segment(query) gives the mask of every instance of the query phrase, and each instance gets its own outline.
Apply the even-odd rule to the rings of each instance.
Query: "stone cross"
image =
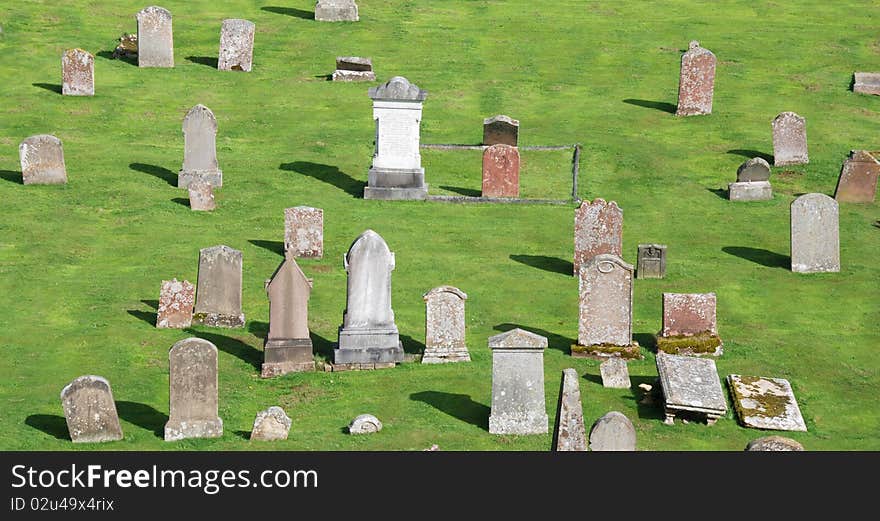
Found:
[[[176,328],[180,329],[190,327],[192,323],[195,289],[194,285],[186,280],[179,281],[175,278],[170,281],[163,280],[161,286],[156,325],[157,328]]]
[[[633,266],[613,254],[600,254],[591,258],[582,265],[579,274],[579,322],[578,345],[572,348],[572,356],[619,356],[627,358],[641,358],[638,347],[633,341],[632,335],[633,295]]]
[[[358,11],[358,7],[354,0],[318,0],[315,9],[315,20],[332,22],[343,21],[359,21]]]
[[[67,184],[67,177],[62,144],[57,137],[50,135],[36,135],[27,138],[19,145],[20,161],[22,172],[23,184]]]
[[[222,187],[222,172],[218,166],[216,147],[217,121],[212,111],[204,105],[198,104],[188,112],[183,121],[182,128],[185,140],[184,161],[178,176],[178,188],[188,188],[190,184],[196,181],[203,181],[217,188]]]
[[[65,51],[62,57],[62,94],[76,96],[94,96],[94,56],[90,53],[84,50],[76,48]]]
[[[604,254],[622,255],[622,233],[623,215],[622,211],[614,201],[607,202],[600,197],[591,202],[584,200],[576,210],[574,220],[574,275],[577,276],[582,265],[595,255]]]
[[[809,163],[805,122],[804,118],[793,112],[782,112],[772,121],[772,137],[774,152],[774,166],[796,165]]]
[[[222,23],[221,29],[218,65],[218,70],[250,72],[252,68],[255,25],[252,21],[241,19],[225,19]]]
[[[676,115],[681,116],[687,116],[711,114],[712,109],[716,63],[716,57],[712,52],[701,47],[697,41],[691,41],[687,52],[682,55],[681,62],[679,91]]]
[[[312,258],[319,259],[323,257],[323,209],[304,206],[284,209],[285,224],[284,245],[285,256],[299,258]]]
[[[288,257],[282,263],[266,286],[269,301],[270,315],[269,332],[264,347],[264,361],[261,374],[264,377],[278,376],[292,372],[310,371],[314,370],[313,347],[309,332],[308,321],[308,303],[312,288],[312,279],[307,278],[292,257]]]
[[[242,281],[242,252],[224,245],[200,249],[197,289],[193,320],[194,324],[202,324],[217,327],[239,328],[245,325],[245,317],[241,309]]]
[[[424,294],[423,298],[426,303],[426,347],[421,362],[428,363],[462,362],[471,361],[465,340],[465,302],[467,295],[457,288],[450,286],[439,286]]]
[[[665,277],[666,269],[666,256],[667,246],[660,244],[639,244],[637,251],[637,267],[636,276],[640,279],[661,279]]]
[[[825,194],[811,193],[799,197],[791,203],[791,271],[801,273],[834,272],[840,271],[838,202]]]
[[[489,338],[488,344],[492,352],[492,398],[489,422],[489,433],[494,434],[515,434],[519,435],[548,433],[549,425],[545,402],[543,353],[548,344],[548,338],[517,328]]]
[[[836,189],[834,198],[839,202],[858,203],[874,203],[880,169],[880,161],[870,152],[863,150],[852,150],[850,156],[843,164]]]
[[[598,419],[593,425],[590,432],[590,451],[636,451],[636,433],[632,422],[622,413],[615,411],[611,411]]]
[[[173,441],[189,438],[212,438],[221,436],[223,431],[223,421],[218,415],[218,352],[216,346],[207,340],[192,337],[176,342],[169,351],[170,414],[164,430],[165,441]]]
[[[518,145],[518,137],[519,121],[511,118],[505,115],[497,115],[483,120],[483,145],[489,146],[498,144],[502,144],[517,147]]]
[[[587,451],[586,435],[579,386],[579,376],[576,370],[572,368],[563,369],[563,375],[559,399],[559,403],[556,421],[556,435],[554,445],[555,451]]]
[[[100,376],[88,375],[77,378],[62,389],[61,394],[61,400],[69,433],[72,441],[76,443],[103,442],[121,440],[123,435],[109,382]]]
[[[662,329],[657,340],[658,350],[673,354],[711,355],[720,356],[723,352],[723,345],[717,332],[716,311],[716,293],[694,293],[690,294],[670,293],[663,293],[662,308]]]
[[[483,152],[482,161],[482,197],[510,197],[515,198],[519,197],[520,154],[517,147],[503,144],[497,144],[486,147]]]
[[[172,17],[171,13],[166,9],[156,6],[150,6],[138,12],[136,16],[138,29],[137,39],[138,45],[138,67],[152,67],[169,68],[174,67]]]

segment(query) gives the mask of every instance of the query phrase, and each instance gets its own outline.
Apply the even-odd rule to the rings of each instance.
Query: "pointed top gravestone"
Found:
[[[811,193],[799,197],[791,203],[791,271],[800,273],[839,272],[840,268],[838,202],[825,194]]]
[[[521,329],[517,328],[489,338],[488,344],[492,351],[492,398],[489,422],[489,432],[493,434],[538,434],[548,432],[549,428],[544,391],[544,374],[543,353],[548,344],[547,338]]]
[[[289,256],[278,268],[272,278],[267,282],[266,289],[270,304],[270,315],[269,332],[264,348],[264,361],[261,374],[264,377],[273,377],[293,372],[314,371],[313,348],[308,325],[308,303],[312,287],[312,279],[307,278],[293,258]]]
[[[691,41],[688,51],[683,54],[681,59],[679,93],[676,115],[681,116],[688,116],[710,114],[712,110],[716,61],[715,55],[710,51],[701,47],[697,41]]]
[[[244,326],[245,317],[241,309],[242,277],[242,252],[224,245],[200,249],[196,299],[193,322],[210,326],[235,328]]]
[[[616,202],[612,201],[607,202],[603,199],[597,197],[593,202],[583,201],[575,211],[574,226],[574,275],[577,276],[582,265],[594,256],[601,254],[611,254],[622,257],[622,236],[623,214]]]
[[[94,56],[90,53],[79,48],[66,50],[62,57],[62,94],[74,96],[93,96],[95,92],[94,87]]]
[[[139,67],[152,67],[169,68],[174,67],[172,21],[172,15],[167,9],[156,6],[151,6],[143,9],[136,15],[138,30],[137,38],[138,46],[137,54]]]
[[[782,166],[804,164],[809,163],[805,122],[804,118],[793,112],[782,112],[772,122],[772,136],[774,152],[774,166]]]
[[[66,184],[68,179],[64,159],[62,143],[57,137],[50,135],[34,135],[22,141],[19,147],[23,184]]]
[[[504,349],[542,349],[548,346],[547,338],[537,334],[519,328],[515,328],[488,338],[488,346],[493,349],[499,348]]]
[[[227,19],[222,22],[221,29],[218,63],[218,69],[228,71],[241,71],[248,72],[252,69],[255,26],[253,22],[242,19]]]
[[[188,188],[193,182],[200,181],[206,182],[216,188],[222,187],[222,172],[219,168],[216,151],[217,121],[212,111],[202,104],[198,104],[189,110],[184,119],[182,126],[185,142],[183,165],[178,176],[178,188]]]
[[[579,376],[576,370],[572,368],[563,369],[563,375],[559,399],[559,403],[556,421],[556,434],[553,447],[557,451],[587,451],[586,433],[583,416],[583,408],[581,402],[579,386]]]
[[[188,438],[212,438],[221,436],[223,431],[223,423],[218,414],[218,352],[216,346],[207,340],[193,337],[176,342],[169,351],[170,415],[165,427],[164,437],[167,442]]]
[[[123,435],[109,382],[100,376],[88,375],[76,378],[61,390],[61,400],[69,433],[72,441],[76,443],[85,442],[101,442],[121,440]]]

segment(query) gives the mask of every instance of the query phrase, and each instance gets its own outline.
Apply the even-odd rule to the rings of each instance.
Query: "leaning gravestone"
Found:
[[[589,438],[589,446],[591,451],[636,451],[636,433],[632,422],[622,413],[615,411],[611,411],[598,419],[591,428]]]
[[[74,96],[94,96],[94,56],[90,53],[84,50],[76,48],[67,50],[62,57],[62,94]]]
[[[698,358],[687,356],[670,355],[658,350],[656,362],[662,391],[666,425],[673,425],[676,414],[698,414],[705,417],[708,425],[712,425],[727,412],[727,403],[721,385],[714,360],[709,358]]]
[[[61,400],[69,433],[72,441],[76,443],[85,442],[101,442],[121,440],[123,435],[109,382],[100,376],[87,375],[77,378],[62,389],[61,394]]]
[[[579,376],[576,370],[572,368],[563,369],[563,375],[559,399],[559,403],[556,421],[556,436],[554,447],[556,451],[587,451],[586,435],[579,389]]]
[[[176,328],[180,329],[190,327],[192,323],[195,288],[193,284],[185,280],[179,281],[175,278],[170,281],[164,280],[162,282],[158,307],[156,328]]]
[[[216,209],[216,204],[212,185],[202,180],[197,180],[190,183],[188,187],[188,193],[191,210],[196,211],[211,211]]]
[[[204,105],[197,104],[185,116],[182,127],[185,139],[184,162],[178,176],[178,188],[188,188],[191,183],[198,181],[206,182],[216,188],[222,187],[222,172],[218,166],[216,147],[217,121],[212,111]]]
[[[372,230],[367,230],[356,239],[344,257],[344,266],[348,274],[347,291],[347,303],[339,333],[339,346],[334,352],[334,364],[384,364],[402,362],[404,354],[391,304],[391,273],[395,267],[395,258],[382,237]]]
[[[770,166],[768,162],[762,158],[756,157],[745,162],[737,169],[737,181],[733,183],[728,183],[728,196],[731,201],[755,201],[768,200],[772,199],[772,188],[769,182],[770,170]]]
[[[637,251],[637,266],[636,277],[640,279],[661,279],[665,277],[666,269],[666,256],[667,246],[660,244],[639,244]]]
[[[217,327],[237,328],[245,326],[245,317],[241,308],[242,280],[242,252],[224,245],[200,249],[197,289],[193,323]]]
[[[282,263],[266,286],[269,302],[270,314],[269,331],[264,347],[264,361],[261,372],[262,377],[273,377],[293,372],[310,371],[314,370],[313,347],[308,328],[308,303],[312,288],[312,279],[307,278],[292,257],[288,257]]]
[[[297,258],[312,258],[319,259],[323,257],[323,209],[304,206],[284,209],[285,224],[284,245],[285,256]]]
[[[347,56],[349,57],[336,57],[336,69],[331,77],[332,81],[375,81],[376,78],[373,70],[372,63],[370,58],[356,57]]]
[[[836,189],[834,198],[839,202],[860,203],[872,203],[875,199],[877,185],[880,174],[880,161],[870,152],[863,150],[852,150],[850,156],[843,164]]]
[[[62,144],[59,139],[51,135],[35,135],[24,140],[19,147],[23,184],[67,184],[67,177]]]
[[[806,119],[793,112],[782,112],[772,121],[772,136],[774,152],[774,166],[796,165],[809,163],[805,123]]]
[[[697,41],[691,41],[687,52],[683,54],[681,59],[679,93],[676,115],[681,116],[688,116],[710,114],[712,110],[716,61],[715,55],[710,51],[701,47]]]
[[[548,338],[518,328],[488,338],[488,344],[492,352],[492,397],[488,431],[492,434],[539,434],[548,432],[548,417],[546,410],[544,387],[544,372],[543,353],[548,344]]]
[[[272,406],[267,409],[258,413],[254,422],[250,437],[250,441],[268,441],[285,440],[289,437],[289,432],[292,422],[281,407],[276,406]]]
[[[241,19],[227,19],[222,22],[220,40],[218,64],[218,70],[250,72],[252,68],[255,25],[252,21]]]
[[[379,432],[383,428],[381,421],[373,415],[369,414],[361,414],[352,420],[348,428],[350,434],[369,434]]]
[[[779,378],[767,378],[730,374],[727,378],[733,400],[734,408],[742,424],[746,427],[760,429],[792,431],[806,431],[807,429],[790,384],[787,380]]]
[[[723,354],[723,343],[717,332],[716,308],[717,298],[715,293],[697,293],[691,294],[663,293],[662,310],[663,322],[661,331],[657,338],[657,350],[665,353],[698,356],[704,355],[719,356]]]
[[[751,440],[748,444],[745,450],[748,451],[803,451],[805,450],[802,444],[790,438],[779,436],[767,436]]]
[[[854,74],[853,87],[853,92],[858,93],[876,95],[880,95],[880,73],[855,72]]]
[[[364,189],[364,199],[423,199],[427,197],[428,187],[424,180],[424,170],[421,165],[421,158],[419,149],[422,108],[427,92],[412,84],[404,77],[396,76],[383,85],[369,89],[369,95],[373,102],[373,117],[376,127],[374,156],[368,175],[368,184]]]
[[[631,386],[627,363],[624,359],[614,357],[605,360],[600,365],[600,371],[603,387],[610,388],[629,389]]]
[[[497,115],[483,120],[483,145],[490,146],[500,144],[516,147],[518,146],[518,131],[520,122],[505,115]]]
[[[315,9],[315,20],[332,22],[343,21],[359,21],[358,11],[358,7],[354,0],[318,0]]]
[[[622,257],[622,235],[623,213],[614,200],[609,202],[597,197],[592,203],[584,200],[576,210],[574,221],[574,275],[577,276],[582,265],[591,258],[600,254],[610,254]]]
[[[599,254],[586,261],[581,267],[579,273],[579,315],[578,344],[572,347],[572,356],[641,358],[639,347],[632,337],[633,293],[633,266],[613,254]]]
[[[136,14],[138,29],[137,37],[138,47],[138,67],[152,67],[169,68],[174,67],[172,19],[171,12],[161,7],[151,5]]]
[[[791,203],[791,271],[801,273],[840,272],[838,202],[825,194],[811,193],[799,197]]]
[[[465,340],[465,302],[468,296],[457,288],[450,286],[439,286],[429,291],[423,295],[423,299],[426,303],[426,346],[420,363],[466,362],[471,361]]]
[[[176,342],[169,351],[170,414],[165,426],[164,437],[165,441],[173,441],[189,438],[212,438],[221,436],[223,431],[223,421],[218,415],[218,352],[216,346],[207,340],[192,337]]]
[[[503,144],[496,144],[488,147],[484,150],[482,158],[482,197],[508,197],[515,198],[519,197],[520,157],[517,147]]]

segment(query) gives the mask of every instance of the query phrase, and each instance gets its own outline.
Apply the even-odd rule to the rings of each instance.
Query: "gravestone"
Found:
[[[403,351],[391,304],[391,273],[395,267],[395,258],[382,237],[372,230],[367,230],[356,239],[342,259],[348,276],[347,287],[347,303],[339,333],[339,347],[334,352],[334,364],[344,364],[394,363],[403,361]]]
[[[713,425],[718,419],[727,413],[727,403],[724,396],[714,359],[708,358],[698,358],[687,356],[670,355],[658,350],[656,361],[662,391],[666,425],[672,425],[677,414],[705,416],[708,425]]]
[[[520,122],[505,115],[497,115],[483,120],[483,145],[490,146],[500,144],[516,147],[518,146],[518,131]]]
[[[716,63],[716,57],[712,52],[701,47],[697,41],[691,41],[687,52],[683,54],[681,59],[679,93],[676,116],[687,116],[711,114],[712,109]]]
[[[853,92],[863,94],[880,95],[880,73],[875,73],[858,72],[854,73]]]
[[[62,57],[62,94],[76,96],[94,96],[94,56],[90,53],[79,48],[66,50]]]
[[[323,209],[304,206],[284,209],[285,224],[284,245],[285,256],[297,258],[312,258],[319,259],[323,257]]]
[[[548,338],[517,328],[488,338],[488,344],[492,352],[492,392],[491,411],[489,419],[489,433],[494,434],[515,434],[519,435],[547,433],[549,428],[545,402],[543,353],[548,344]]]
[[[216,204],[212,185],[206,181],[200,180],[191,181],[188,187],[188,193],[191,210],[196,211],[211,211],[216,209]]]
[[[880,163],[874,155],[864,150],[854,150],[844,163],[842,167],[834,197],[838,202],[861,203],[872,203],[875,199],[877,185],[880,174]]]
[[[136,16],[138,29],[137,36],[138,47],[137,54],[139,67],[152,67],[169,68],[174,67],[172,17],[171,13],[162,7],[150,6],[138,12]]]
[[[218,166],[216,147],[217,121],[212,111],[204,105],[197,104],[185,116],[182,127],[185,139],[184,162],[178,176],[178,188],[188,188],[190,184],[196,181],[203,181],[217,188],[222,187],[222,172]]]
[[[666,256],[667,246],[660,244],[639,244],[637,251],[637,266],[636,277],[640,279],[661,279],[665,277],[666,269]]]
[[[62,144],[57,137],[50,135],[35,135],[24,140],[19,147],[23,184],[67,184],[67,177]]]
[[[373,118],[376,124],[374,157],[368,176],[368,184],[364,189],[364,199],[423,199],[427,197],[428,187],[424,180],[424,170],[421,166],[421,158],[419,148],[422,108],[427,92],[412,84],[405,77],[397,76],[380,86],[369,88],[369,95],[373,102]]]
[[[114,50],[111,56],[113,59],[128,58],[136,57],[138,53],[137,38],[137,34],[123,33],[119,39],[119,42],[117,46]]]
[[[768,200],[772,199],[772,188],[769,182],[770,170],[770,165],[762,158],[756,157],[745,162],[737,169],[737,181],[728,185],[728,196],[731,201],[751,201]]]
[[[586,435],[583,414],[583,409],[580,397],[579,384],[579,376],[576,370],[572,368],[563,369],[563,375],[559,399],[559,403],[556,421],[556,436],[554,446],[555,451],[587,451]]]
[[[245,325],[245,317],[241,309],[242,279],[242,252],[224,245],[200,249],[196,300],[193,319],[193,323],[217,327],[237,328]]]
[[[60,396],[70,437],[74,443],[88,443],[114,441],[123,439],[123,435],[109,382],[100,376],[88,375],[79,377],[63,388]]]
[[[281,407],[276,406],[272,406],[267,409],[258,413],[254,422],[250,437],[250,441],[268,441],[285,440],[289,437],[289,432],[292,422]]]
[[[657,349],[663,353],[699,356],[704,355],[719,356],[723,354],[723,343],[717,332],[716,312],[717,298],[715,293],[695,293],[691,294],[663,293],[662,310],[663,322],[661,331],[657,338]]]
[[[745,449],[747,451],[803,451],[805,450],[802,444],[790,438],[772,435],[755,439],[750,441]]]
[[[369,434],[381,431],[382,427],[381,421],[373,415],[369,414],[361,414],[352,420],[348,428],[350,434]]]
[[[805,123],[806,119],[793,112],[782,112],[772,121],[772,133],[774,152],[774,166],[796,165],[809,163]]]
[[[315,20],[332,22],[343,21],[359,21],[358,11],[358,7],[354,0],[318,0],[315,9]]]
[[[615,357],[604,360],[600,365],[600,374],[602,379],[603,387],[610,388],[629,389],[631,386],[627,363],[624,359]]]
[[[611,411],[598,419],[593,425],[590,431],[589,441],[590,443],[589,447],[591,451],[636,451],[636,433],[632,422],[622,413],[615,411]]]
[[[484,149],[482,159],[482,197],[510,197],[515,198],[519,197],[520,156],[517,147],[501,144],[495,144]]]
[[[596,198],[593,202],[583,201],[576,210],[574,221],[574,275],[577,276],[582,265],[591,258],[600,254],[610,254],[622,257],[622,233],[623,215],[622,211],[614,201],[607,202],[600,198]]]
[[[164,280],[162,282],[158,307],[156,328],[175,328],[179,329],[191,327],[192,323],[195,289],[194,285],[186,280],[179,281],[175,278],[170,281]]]
[[[210,438],[221,437],[223,430],[223,421],[218,415],[218,352],[216,346],[207,340],[193,337],[176,342],[169,351],[170,414],[164,432],[164,441],[174,441],[189,438]]]
[[[287,257],[279,267],[266,286],[269,301],[270,315],[269,331],[264,347],[264,361],[260,375],[264,378],[278,376],[292,372],[313,371],[315,367],[313,356],[313,347],[309,332],[308,321],[308,303],[312,288],[312,279],[307,278],[292,257]]]
[[[727,378],[731,393],[734,409],[743,425],[750,428],[789,431],[808,431],[789,382],[784,379],[746,376],[731,374]]]
[[[572,356],[641,358],[638,344],[632,339],[632,325],[633,267],[614,254],[599,254],[589,259],[581,266],[579,274],[579,315],[578,344],[572,347]]]
[[[801,273],[840,272],[838,202],[825,194],[811,193],[799,197],[791,203],[791,271]]]
[[[422,296],[426,304],[426,347],[420,363],[470,362],[470,358],[465,339],[465,302],[468,296],[457,288],[450,286],[439,286],[429,291]]]
[[[252,68],[255,25],[252,21],[241,19],[225,19],[222,23],[221,29],[218,64],[218,70],[250,72]]]
[[[355,57],[336,57],[336,69],[332,75],[332,81],[375,81],[376,77],[372,65],[371,58]]]

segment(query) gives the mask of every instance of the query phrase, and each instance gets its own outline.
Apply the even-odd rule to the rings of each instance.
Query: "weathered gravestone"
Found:
[[[495,144],[484,149],[482,159],[482,197],[519,197],[520,156],[517,147],[503,144]]]
[[[427,197],[428,187],[424,180],[424,170],[421,166],[421,158],[419,148],[422,108],[427,92],[412,84],[405,77],[397,76],[380,86],[369,88],[369,95],[373,102],[373,117],[376,125],[374,154],[372,164],[368,174],[368,184],[364,189],[364,199],[423,199]]]
[[[381,421],[373,415],[369,414],[361,414],[352,420],[348,428],[350,434],[369,434],[381,431],[382,427]]]
[[[121,440],[123,435],[109,382],[100,376],[89,375],[76,378],[61,390],[61,400],[69,433],[72,441],[76,443],[85,442],[101,442]]]
[[[791,203],[791,271],[801,273],[840,272],[838,202],[825,194],[811,193],[799,197]]]
[[[212,438],[221,436],[223,431],[223,421],[218,415],[218,352],[216,346],[207,340],[192,337],[176,342],[169,351],[170,414],[164,430],[164,441],[173,441],[189,438]]]
[[[562,380],[556,421],[554,447],[555,451],[587,451],[586,433],[583,416],[583,408],[581,403],[579,387],[579,376],[576,370],[572,368],[563,369],[563,376]]]
[[[591,451],[636,451],[636,433],[632,423],[623,413],[612,411],[597,419],[591,428],[589,439],[589,446]]]
[[[687,356],[670,355],[658,350],[656,361],[662,391],[666,425],[672,425],[676,415],[697,415],[705,417],[708,425],[712,425],[727,412],[727,403],[724,396],[714,360],[709,358],[698,358]]]
[[[622,235],[623,213],[614,200],[609,202],[597,197],[592,203],[584,200],[576,210],[574,221],[574,275],[577,276],[582,265],[591,258],[600,254],[610,254],[622,257]]]
[[[272,406],[267,409],[258,413],[254,422],[250,437],[250,441],[268,441],[285,440],[289,437],[289,432],[292,422],[281,407],[276,406]]]
[[[518,146],[518,131],[520,122],[505,115],[497,115],[483,120],[483,145],[490,146],[500,144],[516,147]]]
[[[600,374],[602,379],[603,387],[612,388],[629,389],[631,385],[626,359],[614,357],[607,359],[600,364]]]
[[[284,209],[285,224],[284,245],[285,256],[297,258],[312,258],[319,259],[323,257],[323,209],[304,206]]]
[[[94,96],[94,56],[90,53],[84,50],[77,48],[66,50],[62,57],[62,94],[74,96]]]
[[[157,328],[176,328],[180,329],[190,327],[192,323],[195,289],[194,285],[186,280],[179,281],[175,278],[170,281],[163,280],[161,286],[156,325]]]
[[[854,74],[853,85],[853,92],[858,93],[876,95],[880,95],[880,73],[855,72]]]
[[[715,293],[697,293],[693,294],[663,293],[663,326],[657,338],[657,349],[663,353],[699,356],[704,355],[719,356],[723,354],[723,343],[717,332],[716,310],[717,298]]]
[[[270,314],[269,332],[264,347],[264,360],[261,373],[262,377],[273,377],[293,372],[310,371],[314,370],[313,347],[309,332],[308,321],[308,303],[312,287],[312,279],[307,278],[292,257],[287,257],[266,285],[269,300]]]
[[[216,147],[217,121],[212,111],[204,105],[198,104],[188,112],[183,121],[182,128],[185,140],[184,161],[178,176],[178,188],[188,188],[190,184],[196,181],[203,181],[217,188],[222,187],[222,172],[218,166]]]
[[[216,209],[216,203],[212,185],[206,181],[200,180],[196,180],[189,183],[188,190],[189,199],[191,210],[196,211],[211,211]]]
[[[863,150],[854,150],[843,164],[836,189],[834,198],[839,202],[862,203],[869,203],[874,202],[880,169],[880,161],[870,152]]]
[[[666,258],[667,246],[660,244],[639,244],[637,251],[637,266],[636,277],[640,279],[661,279],[665,277],[666,269]]]
[[[19,147],[23,184],[67,184],[67,177],[62,144],[57,137],[50,135],[35,135],[24,140]]]
[[[429,291],[422,296],[426,304],[426,346],[420,363],[466,362],[471,361],[465,340],[465,302],[468,296],[457,288],[450,286],[439,286]]]
[[[196,301],[194,311],[193,323],[217,327],[239,328],[245,325],[245,317],[241,308],[242,280],[242,252],[224,245],[200,249]]]
[[[679,93],[676,115],[681,116],[687,116],[711,114],[713,101],[716,58],[712,52],[701,47],[697,41],[691,41],[687,52],[683,54],[681,59]]]
[[[745,162],[737,169],[737,181],[733,183],[728,183],[728,196],[731,201],[753,201],[768,200],[772,199],[772,188],[769,182],[770,170],[770,166],[768,162],[762,158],[756,157]]]
[[[255,27],[253,22],[242,19],[226,19],[222,22],[220,38],[218,65],[218,70],[250,72],[252,68]]]
[[[358,7],[354,0],[318,0],[315,9],[315,20],[332,22],[343,21],[359,21],[358,11]]]
[[[543,353],[548,344],[548,338],[517,328],[488,338],[488,344],[493,356],[492,369],[492,397],[489,421],[489,432],[493,434],[516,434],[521,435],[547,433],[549,428],[549,423],[545,405]]]
[[[805,123],[806,119],[793,112],[782,112],[772,121],[772,136],[774,151],[774,166],[796,165],[809,163]]]
[[[336,57],[336,69],[331,77],[332,81],[375,81],[376,77],[372,65],[371,59],[362,57]]]
[[[391,273],[395,267],[395,257],[381,236],[372,230],[367,230],[357,238],[343,258],[345,268],[348,274],[347,291],[347,303],[339,333],[339,346],[334,352],[334,364],[384,364],[402,362],[404,355],[391,304]]]
[[[731,374],[727,378],[733,401],[734,408],[742,424],[746,427],[761,429],[793,431],[806,431],[807,429],[792,390],[790,383],[784,379],[746,376]]]
[[[767,436],[752,440],[748,443],[745,449],[747,451],[803,451],[805,450],[802,444],[790,438],[779,436]]]
[[[138,29],[137,37],[138,47],[137,54],[139,67],[154,67],[167,68],[174,67],[172,19],[171,13],[162,7],[149,6],[136,14]]]
[[[599,254],[586,261],[581,267],[579,273],[579,315],[578,344],[572,347],[572,356],[641,358],[639,347],[632,337],[632,325],[633,267],[614,254]]]
[[[138,53],[137,38],[136,34],[125,33],[120,36],[118,45],[114,50],[111,56],[113,59],[128,58],[136,57]]]

